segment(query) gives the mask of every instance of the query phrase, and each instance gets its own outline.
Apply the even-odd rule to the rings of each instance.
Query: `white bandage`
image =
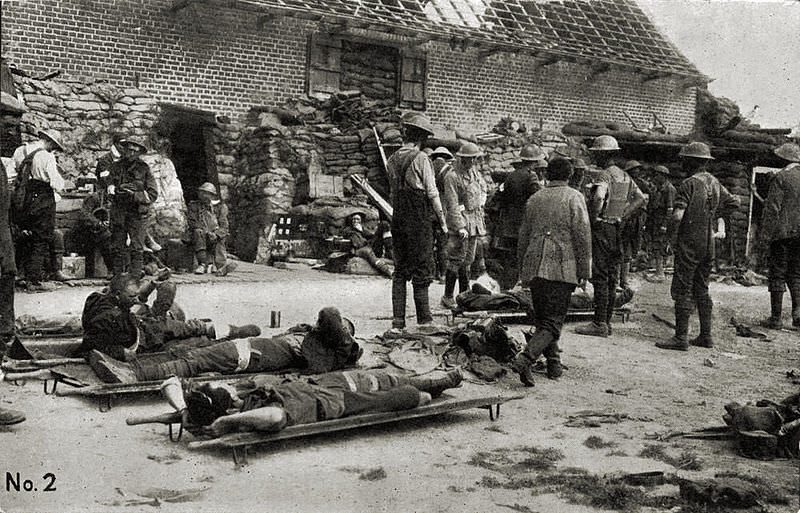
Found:
[[[241,372],[245,370],[249,365],[252,351],[250,342],[246,339],[233,341],[237,351],[238,359],[237,366],[234,372]]]

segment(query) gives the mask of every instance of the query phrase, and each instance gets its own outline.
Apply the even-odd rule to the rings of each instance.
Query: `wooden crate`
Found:
[[[311,198],[318,198],[326,196],[344,197],[344,185],[343,178],[339,176],[332,176],[316,173],[309,175],[309,194]]]

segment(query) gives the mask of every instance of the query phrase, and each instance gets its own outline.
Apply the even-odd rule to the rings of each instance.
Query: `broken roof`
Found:
[[[452,41],[467,40],[491,48],[535,52],[549,58],[575,59],[631,67],[656,74],[662,73],[707,79],[658,29],[633,0],[236,0],[239,5],[306,17],[315,16],[337,22],[357,22],[366,25],[404,31]]]

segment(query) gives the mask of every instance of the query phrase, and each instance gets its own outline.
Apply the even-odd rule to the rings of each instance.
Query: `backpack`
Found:
[[[32,174],[32,161],[35,154],[42,150],[39,148],[25,156],[17,170],[17,174],[15,178],[11,195],[11,206],[13,211],[19,213],[25,209],[25,199],[27,195],[27,186]]]

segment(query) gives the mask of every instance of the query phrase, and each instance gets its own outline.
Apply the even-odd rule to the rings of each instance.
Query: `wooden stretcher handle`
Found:
[[[48,380],[53,378],[53,377],[50,371],[46,369],[40,369],[40,370],[25,372],[4,372],[4,381],[18,381],[31,379]]]
[[[182,420],[182,415],[178,412],[170,412],[152,416],[137,416],[126,418],[126,425],[135,425],[155,423],[168,424],[180,423]]]

